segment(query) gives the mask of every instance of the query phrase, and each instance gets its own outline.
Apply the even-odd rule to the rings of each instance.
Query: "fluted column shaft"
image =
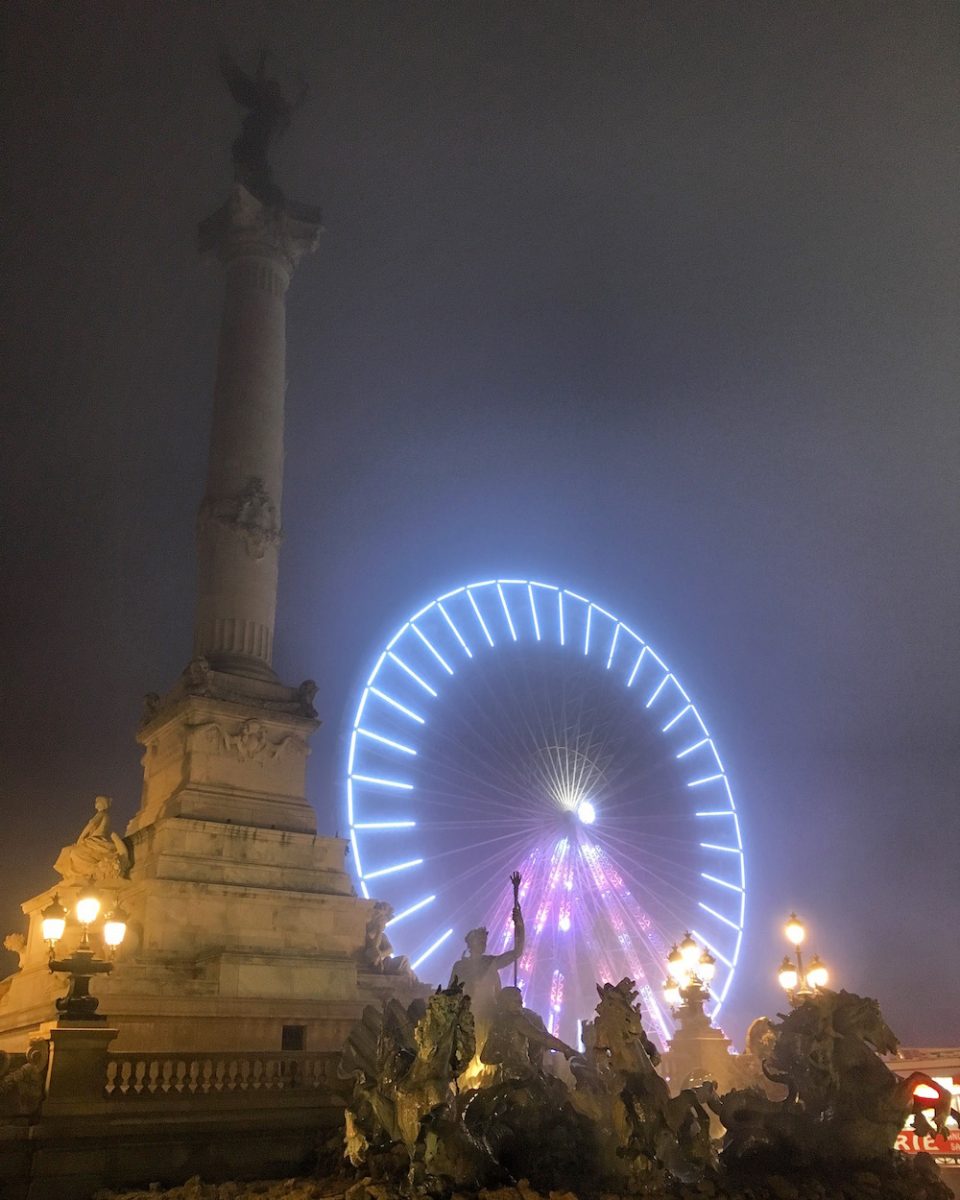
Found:
[[[318,224],[293,217],[283,208],[265,205],[239,185],[230,202],[201,227],[202,245],[217,252],[226,269],[225,295],[219,347],[206,495],[200,506],[197,529],[198,583],[194,653],[207,659],[217,670],[272,677],[271,669],[281,531],[285,374],[285,294],[299,256],[315,248]]]

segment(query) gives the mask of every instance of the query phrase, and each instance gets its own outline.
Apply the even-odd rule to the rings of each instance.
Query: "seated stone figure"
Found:
[[[109,797],[97,796],[95,800],[95,814],[84,827],[75,843],[63,848],[54,865],[54,869],[68,882],[83,882],[106,881],[126,877],[130,866],[129,852],[123,839],[112,830],[109,812],[111,801]]]
[[[359,956],[363,965],[378,973],[412,975],[407,956],[394,956],[392,952],[393,948],[385,932],[386,925],[392,915],[392,907],[384,902],[376,901],[365,931],[365,944]]]
[[[508,986],[498,993],[490,1030],[480,1054],[481,1063],[498,1068],[499,1080],[535,1078],[542,1073],[543,1057],[546,1051],[558,1051],[569,1059],[576,1052],[559,1039],[550,1034],[538,1014],[523,1006],[520,989]]]

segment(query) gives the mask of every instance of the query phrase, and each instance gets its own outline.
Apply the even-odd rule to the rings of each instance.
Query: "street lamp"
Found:
[[[795,912],[789,917],[784,927],[784,934],[794,949],[794,958],[785,956],[778,970],[777,976],[781,987],[786,991],[792,1003],[797,1004],[814,995],[828,983],[829,972],[818,956],[814,955],[809,964],[808,969],[804,970],[801,946],[806,937],[806,928]]]
[[[680,943],[673,946],[667,960],[668,976],[663,986],[663,996],[672,1009],[682,1004],[687,1007],[701,1007],[709,995],[709,984],[716,972],[716,959],[695,941],[688,931]]]
[[[94,975],[111,973],[114,963],[96,958],[90,943],[90,927],[99,916],[101,905],[99,898],[90,891],[81,892],[73,910],[82,929],[80,942],[69,957],[59,960],[54,957],[56,945],[62,938],[66,925],[67,913],[56,896],[41,914],[43,936],[50,948],[49,971],[69,973],[70,985],[67,995],[56,1000],[56,1007],[62,1019],[89,1022],[105,1021],[105,1017],[97,1013],[98,999],[89,992],[89,981]],[[127,917],[117,902],[111,912],[105,917],[103,927],[103,940],[111,955],[122,942],[126,933]]]

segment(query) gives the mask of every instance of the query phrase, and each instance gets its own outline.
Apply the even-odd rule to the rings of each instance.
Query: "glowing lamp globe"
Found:
[[[670,977],[676,980],[683,974],[684,969],[682,956],[678,946],[674,944],[668,957],[667,962],[668,972]]]
[[[827,969],[818,956],[814,956],[806,975],[806,981],[811,988],[816,989],[825,987],[829,978],[829,974]]]
[[[126,933],[128,919],[126,914],[118,905],[104,918],[103,937],[105,943],[111,950],[122,944]]]
[[[680,993],[680,988],[674,979],[667,979],[664,984],[663,989],[664,999],[671,1008],[678,1006],[681,998]]]
[[[781,986],[784,990],[790,992],[796,989],[799,978],[795,965],[790,962],[789,958],[785,957],[778,971],[778,979]]]
[[[90,893],[84,893],[77,901],[75,910],[78,921],[86,927],[96,920],[100,910],[100,901],[96,896]]]
[[[59,897],[55,896],[52,902],[42,910],[41,916],[43,937],[52,947],[64,934],[67,912],[59,902]]]
[[[700,957],[697,969],[697,973],[703,982],[708,983],[712,980],[716,972],[716,960],[707,950]]]
[[[784,931],[787,938],[794,946],[798,946],[804,941],[805,935],[805,927],[794,912],[792,913],[785,926]]]
[[[700,957],[700,947],[694,940],[688,931],[679,945],[679,952],[683,963],[688,972],[694,970]]]

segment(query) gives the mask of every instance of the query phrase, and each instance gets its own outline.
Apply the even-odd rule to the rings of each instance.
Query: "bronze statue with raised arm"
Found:
[[[496,955],[486,954],[488,931],[483,927],[473,929],[465,937],[467,953],[454,964],[451,974],[451,986],[456,979],[462,983],[464,991],[470,998],[476,1026],[477,1044],[482,1049],[496,1009],[498,996],[502,987],[499,971],[519,960],[524,951],[525,937],[523,918],[518,896],[519,875],[510,879],[514,886],[514,903],[512,914],[514,929],[514,944],[512,948]]]

